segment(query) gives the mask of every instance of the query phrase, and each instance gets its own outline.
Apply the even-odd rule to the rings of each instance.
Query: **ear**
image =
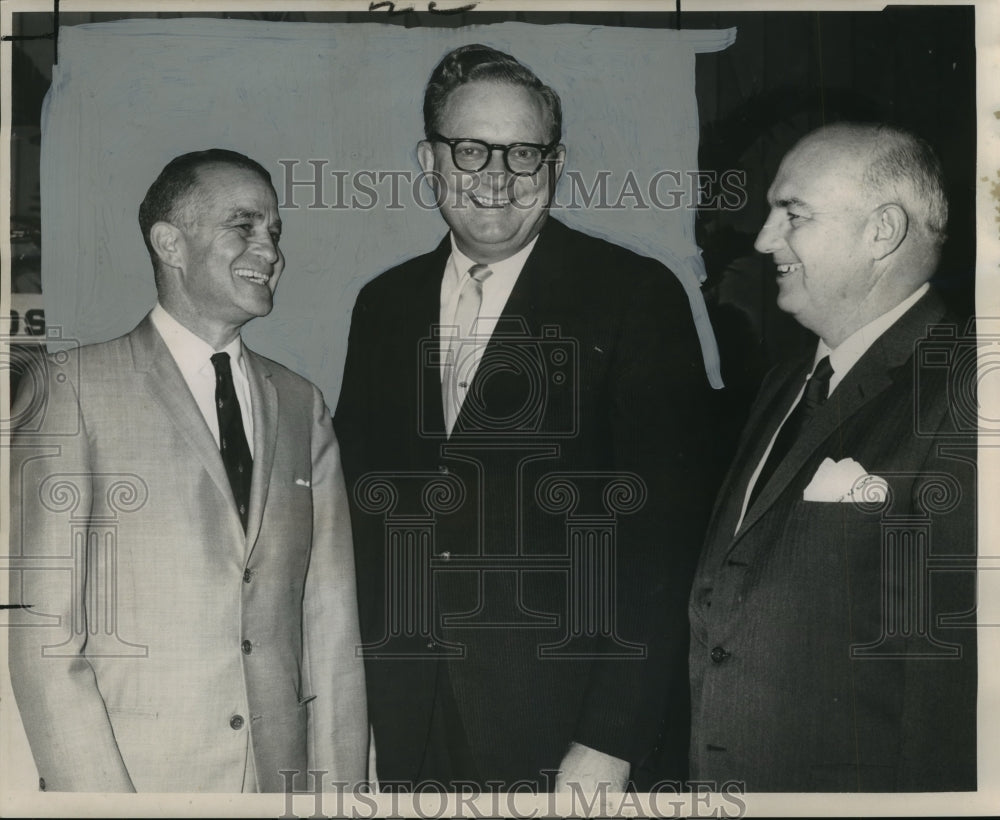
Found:
[[[442,198],[446,189],[441,172],[437,169],[437,165],[433,143],[427,140],[421,140],[417,146],[417,158],[423,173],[423,180],[429,187],[434,197],[436,206],[440,207],[443,202]]]
[[[154,223],[150,230],[150,243],[160,259],[165,265],[175,268],[183,268],[184,250],[184,243],[182,234],[179,228],[169,223],[161,221]]]
[[[431,175],[435,170],[436,165],[433,146],[431,142],[427,140],[421,140],[417,146],[417,159],[425,175]]]
[[[899,205],[894,202],[877,207],[871,217],[871,226],[873,230],[871,245],[874,259],[881,260],[895,251],[906,237],[908,229],[908,217],[906,211]]]
[[[560,177],[565,163],[566,149],[564,145],[560,143],[555,149],[553,153],[554,159],[551,164],[552,170],[552,187],[554,188]]]

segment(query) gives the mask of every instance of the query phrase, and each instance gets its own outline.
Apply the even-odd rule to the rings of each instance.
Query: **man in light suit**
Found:
[[[10,631],[10,669],[15,695],[44,790],[102,792],[277,792],[293,787],[289,773],[322,770],[324,783],[365,781],[368,737],[363,669],[354,652],[359,639],[349,514],[334,431],[320,391],[306,380],[243,346],[239,331],[248,320],[268,314],[283,265],[276,197],[265,168],[241,154],[215,149],[176,157],[152,184],[140,208],[140,225],[153,261],[159,303],[132,333],[50,358],[38,378],[27,380],[12,413],[20,425],[13,438],[11,553],[24,569],[12,573],[12,599],[28,607]],[[304,773],[293,782],[296,789],[315,788]]]
[[[387,271],[363,288],[355,305],[341,397],[335,418],[352,504],[369,703],[380,784],[472,784],[482,789],[539,789],[623,787],[632,770],[656,760],[663,776],[682,777],[687,711],[664,725],[664,714],[686,696],[686,599],[710,497],[708,385],[688,301],[675,276],[658,262],[569,228],[549,216],[549,205],[564,162],[559,97],[513,56],[472,44],[447,54],[431,75],[424,101],[425,136],[416,149],[421,166],[437,187],[439,209],[450,230],[434,250]]]
[[[820,338],[815,353],[771,371],[759,392],[734,463],[717,502],[691,595],[692,778],[714,784],[741,783],[750,791],[899,791],[976,789],[976,671],[975,608],[976,454],[975,344],[950,317],[928,282],[935,271],[948,217],[939,164],[927,144],[907,133],[887,126],[836,124],[805,136],[784,159],[767,195],[771,210],[755,245],[777,265],[778,305]]]

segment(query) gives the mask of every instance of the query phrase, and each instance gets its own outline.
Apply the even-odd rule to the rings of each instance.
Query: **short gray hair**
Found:
[[[860,181],[863,195],[880,203],[896,202],[905,210],[910,220],[924,235],[937,252],[946,238],[948,207],[941,164],[934,151],[925,140],[904,129],[886,124],[872,123],[838,122],[820,128],[806,136],[802,142],[829,140],[839,142],[839,149],[857,156],[862,166]]]
[[[897,201],[924,230],[938,248],[945,241],[948,216],[948,207],[940,161],[928,143],[912,133],[887,125],[870,126],[871,158],[863,174],[863,183],[873,195]]]

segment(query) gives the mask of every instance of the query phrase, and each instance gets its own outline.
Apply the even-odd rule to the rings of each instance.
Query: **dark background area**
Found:
[[[736,44],[721,52],[698,55],[696,72],[700,127],[700,164],[703,170],[743,170],[746,175],[747,204],[738,211],[700,210],[697,219],[697,234],[709,277],[703,289],[720,347],[727,389],[718,396],[730,423],[722,424],[727,440],[737,435],[746,409],[766,369],[776,361],[812,346],[816,339],[777,309],[773,264],[753,250],[753,241],[766,216],[765,194],[784,153],[807,131],[836,120],[885,121],[916,131],[938,151],[944,165],[951,210],[949,236],[935,283],[960,314],[972,314],[974,291],[976,150],[974,8],[970,6],[899,6],[876,12],[768,12],[682,13],[679,23],[686,29],[738,28]],[[41,105],[51,80],[53,41],[40,39],[13,42],[12,157],[13,291],[30,292],[41,289],[39,256],[41,245],[38,176]],[[61,13],[60,25],[102,22],[129,17],[222,17],[282,22],[369,22],[405,26],[457,26],[507,21],[672,28],[679,22],[674,12],[443,13],[383,11],[372,13],[323,13],[287,12],[210,14],[150,13]],[[53,31],[52,13],[20,13],[13,16],[15,37]],[[12,392],[18,377],[16,359],[11,366]],[[409,5],[427,7],[422,3],[397,3],[397,10]]]

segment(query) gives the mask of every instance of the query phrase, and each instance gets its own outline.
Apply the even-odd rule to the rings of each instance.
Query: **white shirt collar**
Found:
[[[216,372],[210,358],[216,351],[206,342],[182,324],[158,303],[150,314],[151,321],[167,347],[217,444],[220,438],[217,411],[215,406]],[[254,451],[254,425],[252,407],[252,393],[247,375],[248,357],[244,356],[241,338],[239,335],[220,351],[229,354],[234,386],[238,398],[244,429],[251,455]]]
[[[815,354],[813,368],[824,356],[829,356],[833,374],[830,380],[829,390],[830,394],[877,339],[886,331],[930,289],[926,283],[895,307],[857,330],[835,348],[831,349],[824,341],[820,340]]]
[[[474,355],[474,362],[467,374],[470,381],[474,375],[486,345],[492,337],[500,317],[523,268],[537,241],[537,237],[511,257],[488,265],[493,274],[482,283],[482,301],[478,318],[475,325],[475,337],[478,343]],[[439,323],[443,326],[452,326],[465,277],[471,267],[477,263],[459,250],[451,233],[452,252],[448,259],[441,282]],[[445,378],[445,364],[451,336],[442,334],[440,345],[441,359],[440,371],[441,379]]]
[[[526,246],[510,257],[488,265],[493,274],[484,284],[484,290],[491,280],[502,281],[500,280],[516,279],[519,274],[538,239],[537,235]],[[452,258],[454,265],[454,274],[459,282],[470,268],[478,263],[463,253],[458,247],[453,232],[451,236]]]
[[[158,301],[151,314],[151,320],[174,358],[182,370],[188,370],[193,366],[200,372],[205,366],[212,370],[211,357],[215,352],[228,352],[233,367],[242,366],[242,342],[240,334],[219,351],[216,351],[213,347],[182,324],[167,311]]]

